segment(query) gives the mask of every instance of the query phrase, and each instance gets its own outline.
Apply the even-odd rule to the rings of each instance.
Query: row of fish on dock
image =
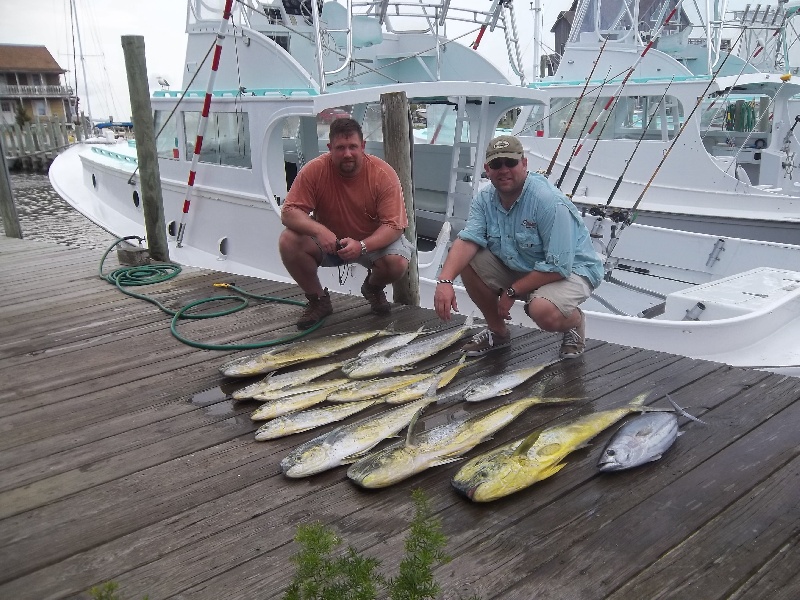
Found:
[[[461,325],[435,334],[422,329],[400,334],[391,329],[337,335],[297,342],[225,363],[219,370],[227,377],[267,376],[232,393],[234,400],[253,399],[264,403],[250,415],[253,421],[267,421],[254,434],[257,441],[270,440],[332,424],[379,404],[393,406],[390,410],[332,429],[296,447],[279,463],[284,474],[291,478],[305,477],[348,464],[347,477],[365,489],[386,487],[433,467],[452,463],[516,419],[531,406],[578,401],[582,398],[543,398],[544,383],[537,384],[530,396],[417,433],[415,425],[427,406],[457,401],[478,402],[507,395],[557,361],[451,384],[466,363],[466,355],[450,366],[412,374],[399,374],[458,343],[473,327],[472,316]],[[560,471],[565,457],[626,416],[636,411],[642,415],[623,426],[607,445],[598,467],[603,471],[625,469],[659,459],[680,434],[674,410],[645,407],[646,394],[641,394],[624,406],[595,413],[542,429],[467,461],[451,480],[454,488],[475,502],[491,501],[523,489]],[[374,341],[354,358],[283,372],[287,368],[330,356],[368,341]],[[374,452],[369,452],[387,438],[395,437],[405,428],[406,438]],[[320,379],[339,370],[345,377]],[[676,411],[697,421],[680,408],[670,399]]]

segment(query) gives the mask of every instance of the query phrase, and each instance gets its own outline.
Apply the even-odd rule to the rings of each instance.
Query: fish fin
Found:
[[[435,462],[430,466],[434,467],[439,466],[456,462],[463,460],[463,457],[458,456],[456,457],[445,458]]]
[[[632,411],[639,411],[644,412],[659,409],[652,409],[643,405],[648,396],[651,394],[652,390],[651,390],[638,395],[628,404]]]
[[[515,456],[519,456],[526,455],[527,453],[536,442],[539,438],[543,430],[541,428],[534,431],[525,438],[521,443],[515,450],[513,454]]]
[[[696,417],[695,417],[687,412],[682,408],[671,398],[669,394],[665,394],[667,399],[673,406],[678,413],[694,421],[702,424],[707,425],[707,423]]]
[[[425,398],[433,399],[437,394],[439,383],[442,378],[441,374],[440,376],[433,378],[432,382],[429,386],[424,395]]]
[[[540,480],[550,477],[554,475],[563,469],[567,464],[566,462],[562,462],[557,464],[546,467],[541,471]]]
[[[425,407],[422,407],[415,412],[411,419],[407,428],[405,447],[413,447],[416,445],[412,442],[412,438],[414,435],[414,430],[420,415],[424,411]]]

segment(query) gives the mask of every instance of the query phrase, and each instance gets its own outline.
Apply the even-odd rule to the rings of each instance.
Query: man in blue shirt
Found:
[[[467,223],[452,246],[441,270],[434,298],[434,306],[440,318],[449,321],[452,310],[458,310],[452,282],[459,274],[470,297],[483,314],[488,328],[475,336],[461,350],[471,357],[510,345],[510,334],[506,322],[515,299],[526,300],[525,311],[542,331],[564,332],[560,353],[562,358],[577,358],[585,349],[585,315],[577,306],[587,299],[603,278],[603,266],[599,255],[594,251],[588,231],[575,206],[543,176],[528,172],[522,143],[514,136],[499,136],[490,141],[486,154],[485,170],[492,185],[481,190],[472,202]]]

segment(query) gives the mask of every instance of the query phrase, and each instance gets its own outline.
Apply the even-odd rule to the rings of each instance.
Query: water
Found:
[[[23,237],[25,239],[56,243],[61,245],[105,251],[117,238],[93,223],[74,209],[61,198],[51,186],[48,176],[44,174],[12,173],[10,177],[12,192]]]

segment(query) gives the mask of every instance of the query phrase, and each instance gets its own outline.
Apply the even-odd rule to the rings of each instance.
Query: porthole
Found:
[[[169,236],[174,237],[177,235],[177,225],[175,221],[173,220],[174,221],[170,221],[167,225],[167,232]]]
[[[226,259],[228,254],[228,237],[223,237],[218,241],[219,255],[219,259],[222,260]]]
[[[97,189],[97,180],[95,174],[92,174],[91,176],[93,188]]]
[[[139,194],[137,190],[134,190],[132,195],[133,203],[136,208],[138,208],[140,204],[140,199]]]

